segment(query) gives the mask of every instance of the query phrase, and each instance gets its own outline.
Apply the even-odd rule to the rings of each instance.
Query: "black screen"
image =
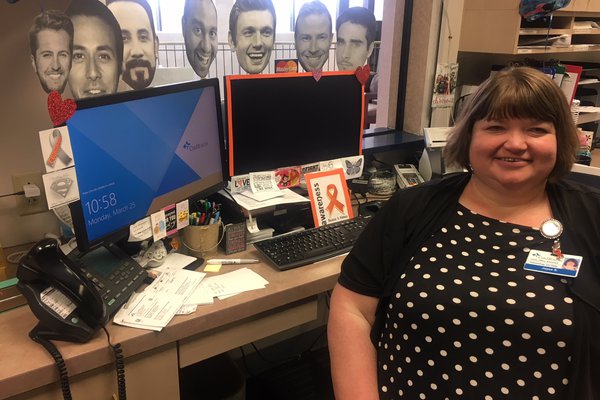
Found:
[[[337,72],[323,74],[318,81],[311,73],[272,75],[247,75],[226,77],[226,90],[229,148],[230,176],[291,166],[296,166],[339,158],[360,155],[362,150],[363,114],[363,88],[354,73]]]

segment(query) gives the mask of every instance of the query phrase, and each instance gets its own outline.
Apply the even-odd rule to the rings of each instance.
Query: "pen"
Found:
[[[208,259],[206,264],[219,264],[223,265],[232,264],[248,264],[257,263],[260,261],[256,259]]]

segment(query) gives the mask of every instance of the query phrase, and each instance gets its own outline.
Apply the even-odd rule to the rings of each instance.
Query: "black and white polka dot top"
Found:
[[[381,399],[543,399],[560,399],[566,388],[570,357],[569,343],[572,334],[573,302],[566,289],[567,278],[524,270],[523,266],[530,248],[549,248],[549,240],[542,237],[538,230],[492,219],[473,213],[459,204],[455,213],[444,227],[423,244],[399,280],[387,310],[385,325],[378,344],[378,385]]]

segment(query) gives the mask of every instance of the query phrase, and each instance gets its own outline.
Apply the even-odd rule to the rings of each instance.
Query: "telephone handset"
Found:
[[[28,333],[32,339],[44,346],[54,359],[58,370],[64,400],[72,399],[66,365],[58,349],[50,340],[57,340],[87,343],[143,282],[148,275],[141,266],[114,244],[108,244],[85,253],[74,250],[66,256],[55,239],[43,239],[34,245],[30,251],[21,260],[17,269],[18,287],[27,300],[32,311],[40,322]],[[126,395],[123,354],[120,344],[112,345],[108,331],[104,329],[109,339],[109,343],[115,355],[119,400],[126,400]]]
[[[106,324],[108,320],[128,298],[143,282],[147,274],[139,265],[113,245],[96,249],[84,254],[75,250],[67,256],[62,251],[54,239],[42,239],[22,259],[17,270],[18,287],[27,300],[32,311],[40,322],[29,335],[33,337],[37,335],[49,339],[80,342],[85,342],[91,339],[97,330]]]

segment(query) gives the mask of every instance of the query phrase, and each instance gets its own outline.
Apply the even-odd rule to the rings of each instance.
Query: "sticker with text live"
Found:
[[[531,250],[524,265],[525,270],[551,274],[569,277],[576,277],[581,267],[582,260],[582,256],[564,254],[562,257],[558,257],[550,252],[537,250]]]
[[[307,187],[310,199],[315,227],[353,218],[353,213],[349,195],[343,170],[340,168],[326,171],[311,173],[305,176]]]

